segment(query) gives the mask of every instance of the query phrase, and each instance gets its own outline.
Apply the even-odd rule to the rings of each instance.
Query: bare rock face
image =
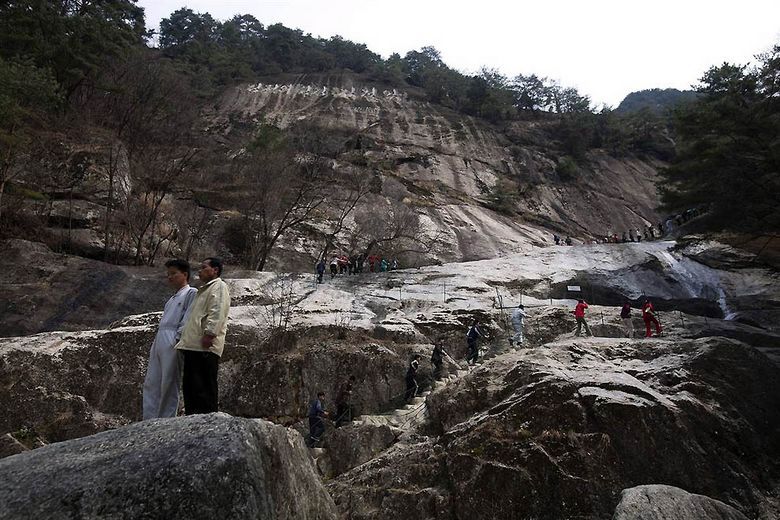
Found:
[[[679,520],[747,520],[747,517],[735,509],[721,502],[702,495],[692,494],[675,487],[663,485],[645,485],[623,490],[621,500],[614,513],[613,520],[663,520],[671,518]]]
[[[69,255],[56,254],[43,244],[20,240],[0,241],[4,254],[0,256],[0,268],[5,274],[0,284],[0,337],[17,336],[56,330],[80,330],[104,327],[127,315],[161,309],[170,294],[161,269],[121,267]]]
[[[147,421],[89,437],[56,444],[3,459],[0,463],[0,517],[7,519],[47,518],[58,519],[96,518],[289,519],[337,519],[333,502],[319,481],[301,437],[294,431],[259,420],[239,419],[220,413],[171,419]]]
[[[328,486],[339,508],[356,519],[403,516],[410,519],[439,518],[464,518],[603,518],[612,514],[622,489],[646,482],[669,484],[725,502],[751,518],[774,519],[780,510],[774,491],[780,478],[780,392],[780,370],[757,350],[737,341],[721,338],[632,341],[606,338],[568,339],[530,350],[501,355],[428,397],[432,438],[395,445],[377,458],[334,479]]]

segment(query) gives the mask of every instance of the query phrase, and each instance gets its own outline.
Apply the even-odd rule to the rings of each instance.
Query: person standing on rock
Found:
[[[523,334],[524,328],[524,319],[528,317],[528,315],[524,310],[524,306],[520,303],[512,314],[512,323],[515,334],[510,340],[510,346],[516,346],[522,347],[524,342]]]
[[[199,289],[180,339],[175,348],[181,350],[184,358],[183,387],[186,415],[216,412],[218,408],[218,368],[220,358],[223,352],[230,306],[230,297],[227,285],[221,278],[223,267],[222,261],[218,258],[211,257],[204,260],[199,271],[199,277],[203,284]]]
[[[416,397],[419,387],[416,378],[417,372],[419,368],[419,363],[420,355],[414,354],[410,363],[405,377],[406,383],[405,399],[409,401]]]
[[[585,311],[588,307],[587,301],[586,303],[584,299],[579,299],[574,311],[575,318],[577,325],[575,336],[580,336],[583,324],[587,335],[592,336],[593,335],[585,319]]]
[[[621,311],[621,318],[625,334],[629,338],[633,338],[634,332],[633,323],[631,317],[631,306],[629,302],[625,301]]]
[[[321,391],[317,393],[317,397],[310,404],[308,412],[309,430],[309,438],[307,443],[310,448],[314,448],[319,441],[325,430],[324,418],[328,416],[328,412],[324,410],[323,402],[325,397],[325,393]]]
[[[653,305],[649,298],[645,300],[642,309],[642,315],[646,328],[646,332],[645,337],[651,337],[651,324],[655,324],[656,334],[657,336],[661,334],[662,329],[659,322],[656,317]]]
[[[466,360],[469,365],[475,364],[478,358],[479,352],[478,343],[480,338],[485,337],[479,327],[479,322],[476,318],[467,332],[467,340],[468,352]]]
[[[336,275],[338,271],[339,265],[339,258],[336,256],[334,256],[331,261],[330,264],[330,269],[331,279],[333,279]]]
[[[350,375],[347,381],[343,383],[340,387],[335,400],[336,408],[336,418],[335,427],[339,427],[343,424],[348,423],[352,421],[352,397],[353,387],[356,379],[354,375]]]
[[[326,269],[325,261],[322,257],[316,265],[317,281],[317,283],[322,283],[323,279],[323,276]]]
[[[149,360],[143,388],[143,419],[175,417],[178,411],[181,362],[178,351],[174,348],[180,338],[197,293],[196,289],[189,286],[190,270],[189,263],[184,260],[177,259],[166,262],[167,280],[175,292],[165,305],[155,338],[150,350]]]

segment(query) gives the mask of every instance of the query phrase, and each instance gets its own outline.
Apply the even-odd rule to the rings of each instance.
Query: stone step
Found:
[[[327,450],[324,448],[316,448],[316,447],[311,449],[312,453],[315,458],[318,458],[326,453]]]

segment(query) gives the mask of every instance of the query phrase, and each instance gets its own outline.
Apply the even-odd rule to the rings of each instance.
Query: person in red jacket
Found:
[[[660,335],[662,330],[659,322],[655,316],[654,308],[650,300],[646,299],[643,305],[642,310],[642,315],[646,328],[646,332],[645,337],[651,337],[651,323],[655,324],[656,331],[656,335]]]
[[[583,324],[587,335],[593,336],[593,335],[585,319],[585,311],[588,307],[588,304],[583,300],[585,299],[580,299],[577,304],[575,308],[574,313],[577,325],[577,329],[574,336],[580,336]]]

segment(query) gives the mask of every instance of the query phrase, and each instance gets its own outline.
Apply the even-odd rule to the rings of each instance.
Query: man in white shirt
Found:
[[[190,267],[187,261],[177,259],[166,262],[168,284],[174,289],[175,293],[167,302],[153,343],[150,350],[149,361],[143,388],[143,419],[167,417],[175,417],[178,409],[181,365],[179,352],[174,348],[180,338],[197,292],[195,288],[189,286]]]
[[[510,340],[510,346],[515,346],[522,347],[524,340],[523,336],[524,328],[524,319],[528,317],[528,314],[524,312],[524,307],[521,303],[515,310],[512,315],[512,322],[515,333],[513,337]]]

